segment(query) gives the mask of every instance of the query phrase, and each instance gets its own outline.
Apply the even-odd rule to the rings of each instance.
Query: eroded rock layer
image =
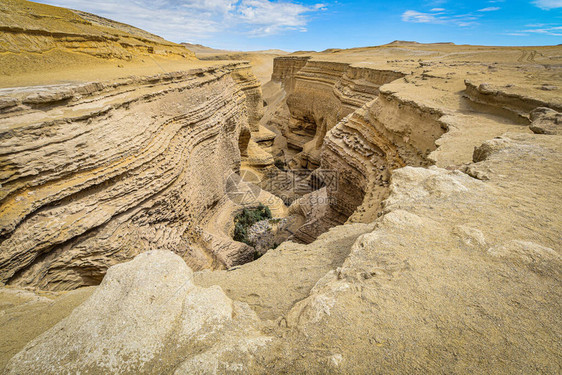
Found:
[[[398,70],[379,70],[354,67],[347,63],[311,60],[307,58],[302,58],[289,56],[275,58],[272,80],[282,82],[287,96],[285,102],[289,120],[287,124],[281,128],[283,134],[287,139],[288,147],[301,151],[292,161],[292,166],[297,167],[314,169],[320,165],[320,151],[327,132],[331,129],[342,119],[378,96],[378,88],[382,85],[402,77],[404,74]]]
[[[192,269],[227,267],[247,260],[249,250],[230,241],[209,246],[206,233],[198,224],[206,211],[224,197],[227,177],[240,167],[240,133],[251,135],[250,126],[254,127],[262,106],[259,85],[245,64],[229,64],[221,67],[104,82],[4,90],[2,101],[12,103],[2,111],[1,158],[2,167],[0,279],[3,283],[52,289],[68,289],[99,283],[109,266],[131,258],[140,252],[153,248],[169,249],[181,255]]]
[[[289,163],[293,168],[322,169],[315,177],[327,185],[325,208],[321,210],[309,210],[310,214],[304,213],[306,223],[292,236],[298,240],[308,243],[331,227],[345,222],[368,197],[366,204],[355,214],[354,221],[370,222],[377,216],[382,200],[386,197],[391,170],[406,165],[431,165],[426,156],[437,147],[434,142],[446,131],[446,125],[439,121],[442,113],[435,111],[425,111],[415,103],[402,100],[390,91],[380,92],[380,86],[405,77],[406,69],[382,69],[362,67],[343,62],[321,61],[289,56],[276,58],[272,78],[282,83],[287,97],[279,106],[274,120],[268,126],[277,126],[286,140],[288,147],[300,151]],[[285,124],[279,124],[279,118],[287,119]]]

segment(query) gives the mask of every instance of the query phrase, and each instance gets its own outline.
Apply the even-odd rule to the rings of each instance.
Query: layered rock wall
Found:
[[[380,86],[404,77],[405,73],[400,70],[379,69],[356,66],[346,63],[297,59],[289,57],[276,58],[273,77],[283,80],[288,95],[284,105],[289,112],[288,123],[281,130],[287,141],[288,146],[301,151],[292,160],[291,167],[314,169],[321,166],[321,171],[315,177],[328,184],[326,173],[331,174],[332,186],[327,186],[325,202],[329,206],[319,215],[319,210],[309,210],[305,223],[295,234],[295,238],[304,242],[310,242],[330,227],[344,222],[354,213],[353,221],[366,222],[372,221],[380,210],[380,204],[387,194],[391,170],[405,165],[424,166],[431,164],[426,157],[436,148],[435,141],[446,131],[446,125],[438,121],[442,114],[396,96],[390,91],[380,91]],[[367,197],[365,205],[355,212]],[[307,64],[297,70],[305,60]]]
[[[306,56],[286,56],[284,57],[279,57],[274,59],[273,71],[271,76],[271,80],[275,82],[282,82],[287,91],[290,91],[292,85],[294,81],[293,79],[295,74],[305,66],[310,58]]]
[[[192,269],[222,268],[246,261],[252,255],[241,251],[228,251],[228,246],[210,246],[206,240],[207,234],[197,223],[225,194],[226,178],[240,166],[240,134],[250,134],[250,127],[261,114],[260,85],[245,64],[231,64],[216,68],[195,69],[191,71],[107,82],[5,90],[2,102],[7,103],[1,114],[0,154],[2,191],[0,205],[0,281],[7,284],[63,290],[99,283],[109,266],[130,259],[140,252],[155,248],[169,249],[181,255]]]
[[[272,79],[282,81],[287,95],[286,103],[289,114],[289,121],[281,131],[287,139],[288,146],[302,152],[294,158],[293,166],[314,169],[320,165],[320,151],[327,132],[331,129],[342,119],[376,97],[380,86],[404,76],[401,71],[380,70],[356,67],[346,63],[310,60],[305,57],[280,57],[275,59]]]
[[[354,214],[352,221],[367,222],[374,220],[387,193],[392,170],[406,165],[426,166],[432,163],[426,158],[436,147],[435,142],[445,131],[446,125],[439,121],[441,113],[426,110],[413,103],[404,101],[389,91],[383,91],[378,98],[370,102],[337,124],[326,136],[321,158],[321,169],[338,170],[339,183],[332,193],[333,199],[330,207],[338,217],[347,218]],[[356,209],[364,203],[363,207]]]

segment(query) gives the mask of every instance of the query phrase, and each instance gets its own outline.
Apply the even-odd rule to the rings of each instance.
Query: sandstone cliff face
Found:
[[[373,220],[380,209],[380,204],[388,192],[388,184],[391,170],[406,165],[427,165],[432,163],[426,157],[436,148],[435,141],[446,131],[446,125],[438,121],[442,113],[424,110],[414,103],[401,100],[390,91],[380,92],[380,86],[406,76],[403,69],[380,69],[363,67],[341,62],[319,61],[298,57],[278,57],[275,61],[272,79],[282,82],[287,96],[285,101],[280,104],[275,117],[288,118],[287,124],[280,129],[289,147],[300,151],[289,163],[295,168],[317,169],[337,172],[337,179],[334,186],[328,186],[326,199],[329,203],[319,216],[317,209],[305,218],[305,223],[294,235],[295,239],[308,243],[332,226],[343,223],[355,213],[354,221],[368,222]],[[357,212],[367,195],[368,203]],[[278,126],[279,122],[274,120],[269,126]],[[321,172],[315,177],[324,180]]]
[[[2,102],[10,104],[2,110],[1,159],[2,167],[0,281],[8,284],[61,290],[99,283],[109,266],[130,259],[139,253],[154,248],[170,249],[181,255],[192,269],[227,267],[243,261],[251,255],[240,250],[221,254],[229,245],[209,247],[206,232],[197,225],[203,215],[225,195],[226,177],[240,166],[241,134],[251,137],[250,127],[255,127],[262,105],[259,85],[245,64],[231,64],[222,67],[105,82],[38,88],[5,90]]]
[[[342,119],[368,102],[377,97],[379,86],[404,76],[400,71],[379,71],[372,69],[356,68],[347,63],[341,63],[310,60],[306,57],[279,57],[275,59],[272,80],[282,82],[287,96],[285,103],[289,112],[289,123],[281,129],[283,134],[287,139],[288,146],[302,152],[293,158],[292,166],[297,167],[314,169],[320,165],[320,151],[327,132],[331,129]]]
[[[295,74],[303,68],[307,63],[310,57],[306,56],[286,56],[286,57],[274,59],[274,64],[272,73],[271,80],[275,82],[282,82],[287,91],[291,91],[291,89],[294,85],[294,78]]]

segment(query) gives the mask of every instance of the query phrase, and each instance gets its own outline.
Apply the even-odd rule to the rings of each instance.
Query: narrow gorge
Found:
[[[392,169],[406,165],[429,165],[427,157],[445,128],[437,114],[426,114],[418,108],[401,104],[388,93],[379,93],[379,87],[406,75],[399,71],[356,68],[344,63],[308,62],[309,58],[275,58],[272,85],[277,87],[271,96],[284,98],[263,109],[261,90],[248,65],[237,63],[186,72],[79,85],[50,86],[30,93],[24,89],[3,90],[4,120],[12,124],[2,135],[6,164],[3,174],[2,235],[0,267],[4,284],[63,291],[100,283],[107,268],[152,248],[169,249],[180,255],[193,270],[230,268],[253,260],[251,247],[232,241],[233,217],[241,208],[231,202],[232,196],[228,182],[242,168],[263,181],[248,181],[262,186],[256,201],[244,202],[247,207],[263,202],[280,218],[290,216],[294,225],[293,241],[309,243],[332,226],[343,224],[353,214],[352,222],[368,222],[374,220],[387,193]],[[294,194],[297,172],[311,173],[299,183],[323,188],[301,195],[289,208],[285,194]],[[282,171],[275,167],[272,153],[283,156],[290,169]],[[269,187],[288,180],[285,191]],[[377,110],[377,117],[367,117]]]
[[[235,63],[185,72],[78,85],[49,86],[30,93],[24,89],[4,89],[4,119],[12,124],[2,135],[6,165],[3,174],[2,235],[0,268],[4,284],[61,291],[99,284],[108,268],[151,248],[168,249],[180,255],[193,270],[229,268],[253,261],[253,248],[232,240],[234,215],[243,208],[265,203],[277,217],[291,219],[291,240],[308,244],[330,228],[348,221],[370,223],[381,211],[381,203],[387,196],[392,170],[406,165],[426,166],[432,163],[427,158],[447,126],[439,121],[440,114],[428,112],[392,97],[391,93],[379,91],[380,86],[406,76],[400,71],[357,68],[345,63],[309,62],[309,58],[276,57],[269,93],[278,99],[267,106],[265,117],[260,86],[245,63]],[[232,195],[244,190],[241,184],[259,184],[255,199],[239,204]],[[276,168],[273,155],[282,158],[288,169]],[[257,176],[256,181],[238,179],[242,167],[242,176]],[[299,195],[297,182],[305,186]],[[282,191],[278,182],[288,182]]]

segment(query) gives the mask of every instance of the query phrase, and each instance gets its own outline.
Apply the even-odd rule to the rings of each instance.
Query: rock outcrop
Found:
[[[544,107],[540,107],[533,110],[530,114],[530,119],[532,122],[530,126],[531,131],[537,134],[562,135],[562,113],[556,111],[550,108]]]
[[[259,333],[257,316],[246,304],[231,301],[219,287],[201,288],[194,285],[192,272],[180,257],[168,251],[150,251],[139,255],[132,261],[111,267],[95,293],[63,320],[30,343],[8,363],[5,373],[11,374],[110,373],[169,373],[182,374],[227,372],[232,373],[244,373],[253,353],[271,339]]]
[[[20,0],[5,0],[0,5],[0,30],[2,37],[0,44],[0,52],[3,56],[0,71],[0,75],[12,75],[20,73],[39,72],[59,68],[62,64],[68,68],[74,64],[93,64],[98,59],[128,61],[158,57],[195,60],[195,55],[186,48],[140,29],[91,14],[83,12]]]
[[[505,111],[509,112],[520,117],[524,120],[528,120],[530,112],[539,107],[548,107],[560,112],[562,109],[562,100],[558,100],[550,98],[546,101],[539,97],[526,95],[510,90],[514,85],[501,86],[499,87],[489,83],[482,83],[478,85],[466,79],[466,96],[472,101]]]

